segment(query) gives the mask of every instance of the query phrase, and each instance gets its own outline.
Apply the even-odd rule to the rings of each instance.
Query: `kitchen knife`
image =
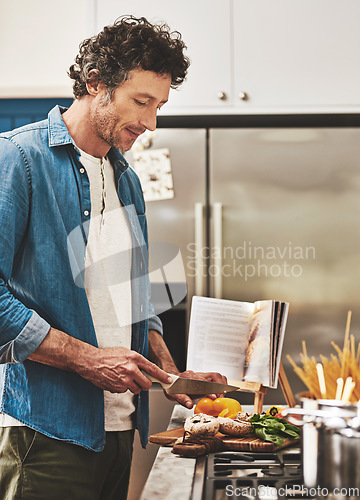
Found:
[[[173,383],[167,384],[162,382],[147,373],[142,373],[153,382],[158,382],[168,394],[196,394],[200,395],[205,394],[217,394],[229,392],[237,390],[240,387],[218,383],[211,381],[202,380],[179,377],[178,375],[168,374],[173,378]]]

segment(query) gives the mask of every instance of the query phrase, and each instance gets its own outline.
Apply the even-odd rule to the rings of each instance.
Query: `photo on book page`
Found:
[[[190,321],[187,360],[187,369],[197,371],[217,371],[227,376],[229,382],[234,384],[238,381],[258,382],[265,386],[275,388],[277,384],[278,374],[288,309],[288,304],[270,300],[252,303],[194,296],[192,302]]]
[[[270,364],[271,356],[271,332],[273,321],[273,306],[272,301],[258,301],[253,304],[254,309],[249,319],[249,324],[250,330],[249,334],[245,361],[244,380],[251,382],[258,382],[264,385],[269,385],[271,380]]]

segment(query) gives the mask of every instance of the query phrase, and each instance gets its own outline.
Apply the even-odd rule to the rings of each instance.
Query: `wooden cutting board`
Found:
[[[264,441],[254,436],[243,438],[235,438],[218,433],[212,438],[200,443],[183,443],[175,444],[176,440],[184,436],[184,428],[180,427],[169,431],[162,432],[149,436],[149,442],[155,444],[166,446],[173,446],[173,452],[182,456],[191,457],[197,457],[211,452],[224,451],[237,451],[260,452],[272,452],[291,445],[298,443],[298,440],[286,439],[283,446],[279,447],[273,443]]]
[[[149,436],[149,442],[155,444],[157,444],[165,446],[173,446],[177,439],[183,437],[184,433],[184,427],[180,427],[172,430],[165,431],[155,434]]]

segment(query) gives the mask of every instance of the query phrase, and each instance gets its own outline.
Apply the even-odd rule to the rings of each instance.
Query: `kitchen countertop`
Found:
[[[196,462],[196,458],[183,458],[171,452],[172,447],[160,447],[141,496],[141,500],[189,500],[191,495],[193,478],[195,469]],[[177,404],[173,410],[170,422],[167,430],[181,427],[187,417],[193,415],[193,409],[189,410]]]

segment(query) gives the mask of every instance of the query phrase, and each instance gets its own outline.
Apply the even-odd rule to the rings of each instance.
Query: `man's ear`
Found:
[[[99,71],[95,69],[93,69],[89,71],[86,86],[87,90],[90,95],[95,96],[99,93],[101,86],[101,82],[99,78]]]

